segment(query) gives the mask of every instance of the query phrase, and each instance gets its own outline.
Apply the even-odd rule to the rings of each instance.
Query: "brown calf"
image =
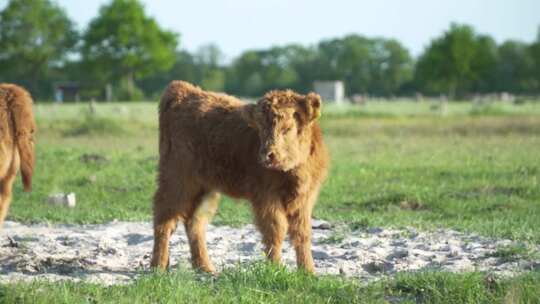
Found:
[[[10,84],[0,84],[0,229],[7,214],[11,200],[13,183],[20,166],[22,175],[22,179],[25,191],[30,191],[34,166],[34,149],[33,134],[36,128],[32,112],[32,99],[29,93],[21,87]]]
[[[190,246],[193,267],[212,273],[214,269],[208,257],[205,240],[206,225],[216,211],[220,193],[250,201],[254,212],[257,226],[262,234],[266,253],[269,259],[276,262],[280,261],[282,243],[288,233],[297,255],[297,264],[310,272],[314,271],[311,249],[311,214],[322,183],[326,175],[329,158],[323,142],[321,131],[316,119],[320,116],[321,100],[317,94],[299,95],[289,90],[268,92],[257,104],[246,104],[231,96],[205,91],[186,82],[174,81],[168,86],[161,99],[159,121],[159,147],[160,153],[158,187],[154,199],[154,247],[151,265],[163,269],[169,265],[169,239],[179,220],[184,223]]]

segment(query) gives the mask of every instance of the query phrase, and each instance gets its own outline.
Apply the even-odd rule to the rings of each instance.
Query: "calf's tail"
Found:
[[[33,137],[36,127],[32,110],[32,99],[29,93],[18,87],[13,87],[10,93],[11,97],[8,103],[9,111],[10,111],[13,122],[15,142],[20,158],[20,167],[24,189],[26,192],[31,191],[32,183],[32,179],[35,163],[34,141]]]

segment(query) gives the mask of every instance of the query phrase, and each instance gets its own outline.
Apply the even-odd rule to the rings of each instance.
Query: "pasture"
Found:
[[[450,103],[445,116],[431,109],[428,102],[399,101],[395,102],[371,102],[364,106],[325,106],[321,119],[324,135],[332,157],[330,174],[323,188],[314,213],[315,217],[346,227],[339,233],[376,227],[412,227],[422,230],[445,228],[491,237],[515,240],[525,247],[538,247],[540,239],[540,102],[517,105],[502,103],[474,106],[470,103]],[[21,222],[91,224],[119,221],[151,221],[151,198],[154,192],[157,155],[157,104],[152,102],[135,103],[99,103],[92,109],[86,104],[36,104],[35,112],[38,125],[37,144],[37,166],[32,194],[23,193],[20,181],[16,184],[13,203],[7,220]],[[284,302],[365,302],[405,301],[462,303],[518,301],[540,303],[540,273],[538,268],[515,278],[494,278],[478,272],[456,274],[433,271],[406,273],[365,285],[357,280],[330,276],[317,278],[265,264],[255,264],[227,270],[217,278],[196,274],[182,267],[170,274],[146,274],[134,283],[123,286],[105,287],[87,283],[56,283],[46,282],[20,283],[0,286],[0,299],[7,301],[40,302],[189,302]],[[224,198],[212,223],[219,225],[241,226],[252,222],[249,205]],[[78,205],[73,209],[49,206],[46,202],[47,196],[59,192],[75,192]],[[507,255],[525,255],[524,250],[500,250]]]

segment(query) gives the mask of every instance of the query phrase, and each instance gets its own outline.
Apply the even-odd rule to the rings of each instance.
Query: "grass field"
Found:
[[[180,269],[170,274],[148,274],[133,284],[124,286],[114,286],[106,288],[95,284],[38,282],[5,286],[0,286],[0,300],[7,303],[182,303],[457,303],[538,303],[539,299],[540,273],[532,273],[510,280],[495,280],[480,273],[453,274],[440,272],[406,273],[398,274],[394,279],[381,281],[367,285],[355,281],[332,277],[315,277],[265,264],[258,264],[242,269],[232,269],[225,271],[217,278],[194,274],[188,270]]]
[[[540,242],[540,102],[520,105],[502,104],[474,107],[469,103],[450,103],[445,116],[431,110],[428,103],[398,102],[391,103],[373,102],[364,107],[330,106],[324,109],[321,122],[332,157],[331,171],[315,210],[315,217],[346,224],[353,229],[375,226],[412,226],[424,229],[443,227],[536,244]],[[17,184],[9,219],[23,222],[98,223],[114,220],[150,220],[157,156],[157,112],[155,103],[97,104],[95,113],[91,114],[86,104],[64,105],[38,104],[35,108],[39,130],[37,144],[38,161],[34,183],[34,192],[26,195]],[[359,282],[331,277],[318,279],[265,265],[255,265],[247,271],[233,269],[215,279],[180,270],[169,275],[147,275],[132,285],[107,288],[81,283],[56,284],[43,282],[1,286],[0,301],[78,302],[114,302],[118,299],[128,302],[174,302],[200,298],[205,302],[284,302],[383,302],[395,299],[414,302],[482,303],[503,302],[518,299],[525,303],[540,303],[540,274],[535,272],[510,280],[493,280],[478,273],[454,274],[436,273],[399,274],[396,278],[364,286]],[[240,225],[251,222],[251,215],[246,204],[223,199],[214,224]],[[76,192],[77,208],[50,207],[45,202],[48,195],[57,192]]]

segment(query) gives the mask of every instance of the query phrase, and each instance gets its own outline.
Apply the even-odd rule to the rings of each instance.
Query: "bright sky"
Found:
[[[142,0],[149,14],[155,18],[162,27],[181,33],[181,47],[193,51],[203,44],[216,43],[230,59],[247,49],[262,48],[294,42],[305,44],[313,44],[324,38],[338,37],[351,33],[355,33],[370,36],[380,36],[399,39],[415,56],[419,54],[430,41],[448,28],[451,21],[473,25],[478,32],[490,34],[499,42],[509,39],[516,39],[528,42],[535,40],[540,24],[540,0],[534,0],[335,0],[194,0],[190,1],[172,0]],[[110,0],[56,0],[81,29],[85,28],[91,18],[95,17],[100,6]],[[0,0],[0,8],[4,7],[8,0]]]

